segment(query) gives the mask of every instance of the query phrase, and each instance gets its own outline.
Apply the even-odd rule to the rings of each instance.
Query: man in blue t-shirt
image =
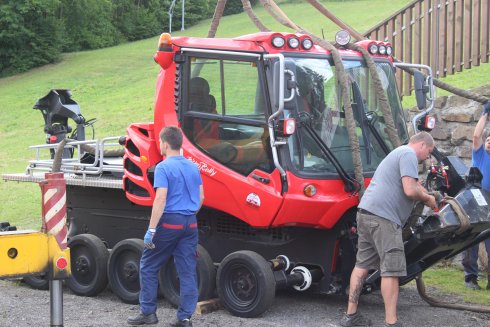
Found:
[[[484,104],[482,115],[477,124],[474,131],[473,138],[472,166],[477,167],[483,175],[482,188],[486,190],[490,190],[490,136],[487,136],[484,143],[482,141],[483,132],[487,121],[490,109],[490,101]],[[465,287],[473,289],[481,289],[477,282],[478,272],[478,250],[479,246],[478,244],[463,252],[463,258],[462,262],[464,269]],[[489,260],[490,258],[490,238],[484,241],[487,253]],[[487,277],[487,284],[486,289],[490,291],[490,271]]]
[[[168,126],[160,134],[160,153],[167,158],[156,166],[154,178],[154,187],[156,191],[148,230],[144,237],[145,248],[140,263],[140,313],[133,317],[128,318],[128,324],[133,325],[155,324],[159,322],[156,316],[158,281],[158,274],[169,258],[173,255],[180,282],[180,303],[177,313],[177,320],[169,325],[183,327],[192,326],[191,316],[195,310],[198,298],[198,291],[196,267],[196,255],[198,240],[198,235],[196,215],[204,200],[204,194],[200,172],[196,165],[183,157],[180,153],[183,140],[182,132],[176,126]]]

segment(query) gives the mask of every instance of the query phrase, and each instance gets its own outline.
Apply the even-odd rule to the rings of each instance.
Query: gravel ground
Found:
[[[217,326],[266,327],[293,326],[310,327],[320,326],[327,327],[336,326],[346,306],[346,299],[340,296],[322,296],[293,292],[279,292],[272,308],[259,318],[249,319],[233,317],[224,309],[203,315],[197,315],[193,317],[194,326]],[[0,280],[0,326],[4,327],[50,326],[49,291],[34,290],[19,281]],[[64,324],[68,327],[109,326],[127,326],[125,318],[138,312],[138,306],[124,304],[108,290],[93,298],[78,297],[65,288],[64,293]],[[489,327],[490,314],[484,314],[436,308],[432,308],[421,299],[413,285],[410,284],[401,288],[399,304],[399,317],[405,327],[415,326],[476,327]],[[377,292],[361,297],[361,311],[374,322],[374,326],[382,326],[384,310],[381,295]],[[174,318],[175,310],[162,299],[159,303],[157,315],[160,321],[159,326],[165,326],[165,322]]]
[[[223,309],[203,315],[197,315],[193,317],[194,326],[220,326],[265,327],[294,326],[308,327],[323,326],[338,326],[338,322],[346,305],[346,299],[339,296],[321,296],[304,293],[290,292],[278,292],[274,306],[261,317],[252,319],[235,318]],[[65,288],[63,299],[64,324],[68,327],[110,326],[127,326],[125,318],[138,312],[138,306],[123,304],[109,289],[93,298],[78,297]],[[0,326],[4,327],[50,326],[49,305],[49,291],[34,290],[19,281],[0,280]],[[399,317],[405,327],[416,326],[478,327],[489,326],[490,314],[484,314],[436,308],[432,308],[421,299],[413,285],[410,284],[401,288],[399,304]],[[375,326],[382,326],[384,310],[381,295],[377,292],[361,297],[361,311],[373,321]],[[158,305],[159,326],[165,326],[165,322],[173,319],[176,311],[162,299]]]

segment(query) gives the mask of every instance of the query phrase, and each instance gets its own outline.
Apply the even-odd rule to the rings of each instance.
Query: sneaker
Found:
[[[130,317],[126,320],[129,325],[148,325],[157,324],[158,320],[156,314],[154,313],[148,315],[144,315],[141,311],[138,315]]]
[[[371,326],[371,321],[363,316],[358,312],[357,312],[353,314],[348,314],[346,313],[342,318],[340,322],[340,325],[344,327],[357,326]]]
[[[478,284],[476,278],[473,278],[466,281],[465,282],[465,287],[468,288],[475,290],[480,290],[481,288]]]
[[[173,322],[170,323],[170,326],[173,327],[192,327],[192,323],[190,319],[184,319],[182,320],[177,320]]]
[[[398,321],[393,324],[389,324],[385,322],[385,325],[383,326],[388,327],[403,327],[403,325]]]

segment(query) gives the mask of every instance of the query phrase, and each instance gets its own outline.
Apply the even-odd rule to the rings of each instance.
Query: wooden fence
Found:
[[[470,68],[488,62],[490,54],[489,47],[489,32],[490,0],[418,0],[411,3],[365,33],[366,38],[389,42],[393,45],[395,57],[401,61],[409,63],[417,63],[431,66],[435,77],[441,77]],[[409,95],[411,90],[411,76],[406,73],[398,74],[398,86],[403,95]]]

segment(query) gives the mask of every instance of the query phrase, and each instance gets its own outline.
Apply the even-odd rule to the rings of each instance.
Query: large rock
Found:
[[[455,155],[465,159],[471,159],[472,155],[472,147],[470,144],[466,144],[463,146],[456,147],[455,151]]]
[[[474,116],[477,109],[476,104],[471,105],[467,106],[454,107],[450,107],[447,109],[443,109],[441,113],[441,117],[444,121],[453,122],[468,123],[474,121]]]
[[[442,122],[438,122],[440,123],[436,123],[436,127],[430,133],[435,140],[445,140],[449,139],[450,135],[450,132],[445,128],[444,128],[441,126]]]
[[[472,140],[474,128],[473,126],[462,125],[458,125],[455,129],[454,128],[451,134],[451,144],[456,145],[460,145],[466,140],[471,142]]]

